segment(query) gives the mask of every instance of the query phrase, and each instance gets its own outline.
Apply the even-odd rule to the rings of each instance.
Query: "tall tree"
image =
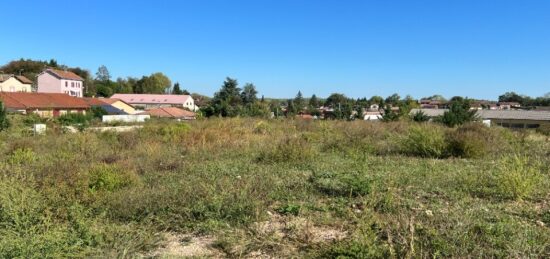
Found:
[[[166,93],[171,86],[171,82],[169,78],[162,73],[158,72],[147,76],[143,76],[137,83],[135,91],[137,93],[160,94]]]
[[[399,102],[401,98],[399,95],[400,94],[395,93],[389,96],[385,99],[386,104],[388,104],[397,105]]]
[[[325,102],[325,106],[329,106],[334,108],[338,108],[345,103],[348,102],[348,98],[343,94],[337,93],[333,93],[327,98]]]
[[[96,73],[96,80],[103,82],[107,82],[110,81],[111,77],[110,73],[105,65],[101,65],[98,69]]]
[[[172,94],[178,95],[182,95],[183,93],[180,87],[180,86],[179,82],[176,82],[173,87],[172,92]]]
[[[305,101],[301,92],[300,90],[295,97],[293,101],[293,103],[297,111],[298,112],[302,112],[304,110],[305,106]]]
[[[227,77],[219,91],[215,93],[209,105],[205,109],[205,116],[226,116],[231,117],[238,116],[242,107],[241,89],[238,86],[238,80]]]
[[[470,110],[470,100],[461,97],[455,96],[450,101],[450,107],[448,111],[444,112],[443,116],[439,119],[442,123],[450,127],[455,127],[453,126],[461,125],[468,122],[474,121],[478,119],[476,115],[476,110]]]
[[[320,106],[320,102],[316,95],[314,93],[309,100],[309,106],[311,107],[318,108]]]
[[[258,93],[255,87],[252,83],[249,83],[245,84],[241,93],[241,98],[244,104],[251,104],[256,102],[257,100],[257,93]]]

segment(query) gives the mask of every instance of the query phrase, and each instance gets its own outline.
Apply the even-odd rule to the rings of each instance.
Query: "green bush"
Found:
[[[69,113],[62,115],[57,118],[58,122],[62,125],[87,125],[93,118],[92,116],[88,114],[78,113]]]
[[[402,152],[409,155],[424,157],[439,158],[447,157],[447,145],[445,136],[445,132],[442,128],[435,125],[420,125],[409,128],[409,131],[402,144]]]
[[[136,183],[138,180],[137,176],[134,173],[112,165],[102,164],[104,165],[97,166],[91,169],[89,173],[89,187],[91,191],[113,191],[132,184]]]
[[[537,161],[530,160],[527,156],[514,156],[504,158],[499,164],[496,180],[497,182],[497,189],[503,198],[518,199],[529,198],[536,191],[538,186],[542,179],[541,166]]]
[[[357,172],[343,173],[321,172],[317,172],[311,177],[311,181],[316,188],[317,189],[322,192],[330,195],[343,196],[353,196],[366,195],[370,192],[371,188],[371,180]]]
[[[7,114],[4,106],[1,100],[0,103],[0,131],[2,131],[6,129],[10,126],[10,123],[7,117]]]
[[[290,137],[283,140],[277,145],[275,147],[269,148],[266,150],[262,150],[257,158],[258,161],[263,162],[281,163],[286,162],[307,162],[315,157],[315,152],[311,145],[308,141],[303,138],[299,137]]]
[[[456,157],[470,158],[483,157],[490,151],[491,145],[502,145],[502,142],[492,141],[493,134],[489,128],[479,123],[473,123],[461,126],[455,130],[449,131],[447,135],[448,149],[449,154]]]

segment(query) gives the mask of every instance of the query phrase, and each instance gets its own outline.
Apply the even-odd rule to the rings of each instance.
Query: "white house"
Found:
[[[38,87],[37,92],[44,93],[64,93],[70,95],[70,96],[81,97],[83,96],[83,91],[84,87],[83,83],[84,79],[74,73],[70,71],[61,70],[53,69],[47,69],[38,75]]]
[[[23,76],[17,76],[9,74],[0,74],[0,92],[31,92],[32,81]]]

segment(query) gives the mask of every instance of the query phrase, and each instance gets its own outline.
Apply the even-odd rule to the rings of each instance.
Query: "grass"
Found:
[[[0,134],[0,242],[0,258],[112,257],[131,258],[146,255],[164,245],[163,233],[214,237],[210,248],[227,257],[240,257],[261,254],[278,257],[345,258],[400,257],[546,257],[550,255],[550,178],[550,139],[535,132],[514,132],[497,128],[481,128],[475,124],[453,129],[435,124],[281,120],[262,120],[241,118],[200,120],[184,124],[165,121],[153,121],[133,133],[87,132],[66,134],[51,124],[45,136],[34,136],[28,132],[22,118],[15,118],[13,127]]]

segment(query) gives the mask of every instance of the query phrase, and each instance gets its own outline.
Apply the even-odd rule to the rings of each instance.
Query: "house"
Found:
[[[378,120],[382,119],[382,115],[380,111],[367,111],[363,112],[363,119],[366,120],[370,121],[374,120]]]
[[[77,97],[82,97],[84,87],[83,83],[84,81],[81,77],[70,71],[53,69],[47,69],[38,75],[38,82],[37,80],[38,87],[37,92],[42,93],[62,93]]]
[[[111,98],[119,99],[135,107],[136,108],[146,110],[151,108],[168,107],[172,107],[185,108],[192,111],[197,111],[198,109],[193,99],[190,95],[182,95],[160,94],[114,94]]]
[[[122,100],[114,98],[102,98],[101,101],[102,101],[109,104],[114,107],[127,113],[128,114],[134,114],[137,112],[134,106],[131,105],[127,103]]]
[[[91,107],[83,99],[70,96],[66,94],[58,93],[35,93],[13,92],[0,92],[0,97],[7,111],[25,114],[35,113],[42,117],[57,117],[64,114],[71,113],[81,113],[85,114]]]
[[[122,115],[135,114],[136,112],[134,107],[122,101],[117,99],[107,98],[82,98],[92,107],[100,107],[104,109],[108,114],[113,115]]]
[[[521,104],[517,102],[498,102],[497,105],[501,110],[508,110],[521,108]]]
[[[164,118],[169,118],[181,120],[193,120],[196,118],[196,114],[193,112],[179,108],[175,107],[158,107],[160,108],[155,108],[147,110],[138,114],[143,115],[150,115],[151,117]]]
[[[103,101],[103,98],[81,98],[91,107],[99,107],[103,109],[108,115],[127,115],[128,113],[113,106]]]
[[[31,92],[32,90],[32,81],[25,77],[20,75],[19,76],[8,74],[0,74],[0,92]]]
[[[485,121],[490,121],[490,125],[496,125],[508,128],[520,129],[525,128],[529,128],[550,127],[550,111],[524,110],[477,110],[476,115],[481,119]],[[443,115],[448,109],[412,109],[410,113],[412,115],[419,111],[421,111],[431,118]]]

